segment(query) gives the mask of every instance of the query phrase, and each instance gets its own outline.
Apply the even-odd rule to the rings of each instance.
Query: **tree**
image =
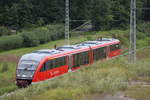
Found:
[[[53,23],[64,23],[65,11],[65,0],[0,0],[0,26],[10,27],[14,29],[21,29],[27,27],[34,26],[38,26]],[[101,30],[105,29],[118,28],[127,28],[129,24],[130,12],[130,0],[70,0],[70,19],[73,20],[92,20],[93,28],[97,30],[101,29]],[[137,12],[137,18],[138,22],[143,20],[144,21],[149,21],[150,19],[150,11],[145,9],[142,13],[142,10],[138,9]],[[150,1],[148,0],[137,0],[137,7],[139,8],[146,7],[150,7]],[[71,22],[71,27],[76,27],[83,23],[84,22]]]
[[[150,21],[150,10],[144,10],[142,14],[144,16],[142,16],[144,21]],[[150,1],[148,0],[142,0],[143,2],[143,7],[146,8],[150,8]]]
[[[93,26],[93,29],[96,30],[102,30],[111,28],[110,25],[111,27],[110,23],[113,19],[112,20],[112,16],[110,12],[111,12],[111,8],[110,10],[111,6],[111,1],[109,0],[96,0],[92,2],[92,14],[91,18]]]

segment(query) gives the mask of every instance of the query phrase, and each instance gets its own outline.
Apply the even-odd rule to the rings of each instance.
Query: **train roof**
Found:
[[[81,49],[82,49],[99,45],[103,45],[107,43],[111,43],[113,44],[115,42],[119,42],[119,41],[118,39],[108,38],[99,38],[101,39],[97,39],[96,41],[86,41],[82,43],[74,45],[66,45],[59,47],[55,49],[45,49],[33,51],[33,52],[22,56],[21,59],[22,60],[30,60],[39,61],[45,57],[47,56],[51,56],[57,54],[63,53],[67,53],[67,52],[76,50]]]
[[[77,50],[75,49],[80,49],[80,47],[78,47],[75,45],[64,45],[66,46],[62,46],[55,49],[63,52],[66,51]]]
[[[25,60],[31,60],[39,62],[41,60],[45,57],[48,56],[53,55],[59,53],[60,53],[60,51],[55,49],[41,49],[43,50],[38,50],[34,51],[31,53],[26,54],[21,57],[20,61]]]
[[[31,52],[33,53],[44,54],[42,53],[47,54],[53,55],[52,54],[60,53],[60,51],[55,49],[40,49],[42,50],[38,50]]]

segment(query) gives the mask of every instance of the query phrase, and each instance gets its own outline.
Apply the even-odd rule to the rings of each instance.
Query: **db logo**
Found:
[[[55,72],[51,72],[51,75],[59,74],[59,71],[53,71]]]

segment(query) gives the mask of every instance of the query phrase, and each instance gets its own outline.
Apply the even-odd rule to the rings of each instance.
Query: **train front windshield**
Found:
[[[36,69],[38,66],[38,62],[34,61],[30,61],[22,60],[24,61],[20,61],[18,65],[17,72],[17,78],[23,79],[26,78],[32,78]]]

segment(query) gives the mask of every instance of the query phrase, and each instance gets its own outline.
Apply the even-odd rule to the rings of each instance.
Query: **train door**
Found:
[[[74,56],[70,55],[68,57],[68,71],[71,72],[72,71],[73,63],[73,57]]]
[[[99,47],[101,48],[97,48],[93,50],[93,60],[95,61],[102,60],[107,58],[107,47]]]
[[[110,58],[109,57],[110,51],[110,47],[108,45],[106,48],[106,59]]]
[[[73,63],[72,70],[76,70],[80,68],[80,66],[84,65],[88,65],[90,62],[89,51],[83,51],[85,52],[81,52],[79,53],[73,54]]]

